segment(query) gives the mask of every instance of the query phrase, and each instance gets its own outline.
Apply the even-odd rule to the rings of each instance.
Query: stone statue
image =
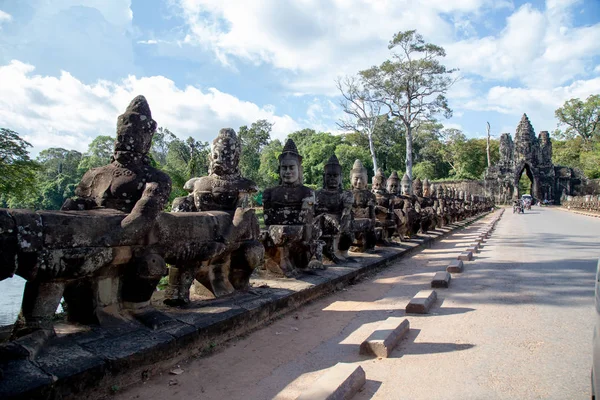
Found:
[[[1,265],[0,280],[16,274],[27,280],[21,311],[13,331],[13,339],[42,331],[48,338],[54,334],[52,319],[60,300],[64,297],[67,315],[70,321],[86,324],[97,323],[121,318],[120,314],[125,311],[135,314],[147,307],[160,279],[167,271],[166,264],[178,264],[182,259],[200,262],[217,256],[227,248],[227,244],[236,240],[245,218],[238,218],[228,225],[226,217],[231,221],[231,217],[225,213],[215,212],[208,216],[183,213],[172,214],[163,212],[171,189],[171,181],[167,175],[151,166],[147,156],[156,126],[145,98],[139,95],[131,103],[123,115],[118,117],[115,149],[111,164],[88,171],[83,177],[75,192],[76,197],[65,202],[60,211],[0,210],[0,234],[3,245],[0,249],[0,259],[11,262]],[[35,340],[40,346],[44,342]]]
[[[355,235],[355,241],[350,251],[366,252],[373,249],[376,243],[375,224],[375,210],[376,198],[374,194],[367,189],[367,171],[364,167],[361,161],[357,159],[354,163],[350,175],[350,179],[352,187],[353,201],[352,213],[353,217],[353,231]]]
[[[302,158],[292,140],[288,139],[279,158],[279,167],[280,185],[266,189],[263,194],[264,217],[267,228],[267,235],[265,239],[265,268],[272,272],[290,277],[297,276],[301,271],[324,268],[321,260],[323,243],[319,239],[321,233],[319,227],[314,224],[314,213],[315,195],[312,189],[302,184]]]
[[[400,195],[400,179],[396,171],[393,172],[386,181],[387,189],[395,218],[396,228],[396,234],[400,241],[410,236],[409,233],[409,227],[412,222],[412,218],[414,218],[414,211],[412,207],[412,203]]]
[[[422,185],[423,189],[423,197],[429,198],[432,197],[432,186],[427,178],[426,177],[423,181]]]
[[[239,164],[241,145],[233,129],[221,129],[217,137],[213,140],[211,152],[208,176],[190,179],[183,187],[191,193],[188,197],[174,199],[173,211],[201,212],[210,211],[223,211],[230,215],[231,221],[226,225],[231,225],[235,214],[248,222],[238,229],[238,240],[229,244],[227,250],[217,257],[206,261],[201,265],[193,262],[171,266],[169,270],[169,283],[164,302],[169,305],[181,305],[189,302],[189,289],[195,279],[217,296],[222,296],[248,287],[250,275],[258,265],[262,265],[264,256],[264,248],[258,240],[260,235],[259,224],[253,209],[249,208],[249,196],[258,190],[256,183],[240,176]]]
[[[404,201],[404,207],[406,211],[407,217],[407,221],[408,233],[409,237],[413,237],[417,234],[421,227],[421,218],[419,206],[415,201],[415,200],[412,196],[412,183],[410,177],[405,173],[400,183],[400,188],[401,192],[400,196]]]
[[[437,217],[434,209],[433,208],[433,201],[431,198],[424,196],[425,188],[425,182],[429,186],[429,180],[425,179],[422,184],[421,179],[417,178],[413,181],[413,191],[414,203],[419,205],[418,211],[421,217],[421,224],[420,231],[424,233],[436,227],[437,225]],[[429,192],[429,188],[427,188],[427,192]]]
[[[342,168],[337,158],[334,153],[330,158],[324,167],[323,184],[323,189],[317,191],[315,209],[318,224],[321,226],[322,233],[321,238],[325,243],[323,251],[324,255],[336,264],[347,260],[347,253],[353,240],[352,233],[352,225],[351,225],[353,197],[351,192],[343,190],[342,183]]]
[[[375,211],[376,223],[376,229],[377,242],[378,244],[387,246],[392,245],[391,239],[395,233],[396,229],[395,215],[393,211],[393,201],[395,200],[395,196],[388,194],[386,187],[386,178],[381,168],[379,168],[372,180],[372,191],[375,195],[376,201]]]

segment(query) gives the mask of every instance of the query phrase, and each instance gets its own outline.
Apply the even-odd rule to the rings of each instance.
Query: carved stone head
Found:
[[[342,168],[337,157],[334,153],[326,163],[324,167],[323,186],[326,190],[332,191],[336,191],[342,188]]]
[[[405,173],[401,181],[401,194],[404,195],[410,195],[412,187],[411,186],[411,181],[408,175]]]
[[[372,192],[376,193],[379,192],[385,192],[386,190],[386,178],[382,169],[378,168],[376,173],[374,177],[372,179]]]
[[[279,164],[278,172],[280,177],[280,184],[287,185],[291,185],[302,184],[303,180],[302,167],[302,156],[299,154],[296,146],[292,139],[288,139],[286,142],[281,154],[278,158]]]
[[[367,171],[360,160],[358,158],[354,163],[352,169],[350,173],[350,178],[351,184],[353,189],[363,190],[367,188],[368,178]]]
[[[423,181],[422,185],[423,189],[423,197],[431,197],[431,185],[428,179],[426,177]]]
[[[413,194],[419,197],[423,197],[423,185],[421,180],[417,177],[413,182],[412,184]]]
[[[387,181],[387,191],[392,194],[398,194],[400,190],[400,180],[398,175],[396,171],[394,171],[390,176]]]
[[[129,105],[124,113],[118,117],[117,126],[117,138],[115,142],[115,153],[120,152],[126,152],[137,153],[143,155],[147,154],[150,150],[152,142],[152,138],[158,124],[152,118],[150,108],[144,96],[141,95],[134,98]]]
[[[212,141],[212,149],[209,169],[211,174],[222,175],[239,175],[239,167],[238,167],[241,151],[241,144],[238,139],[234,130],[230,128],[224,128],[219,131],[218,136]]]

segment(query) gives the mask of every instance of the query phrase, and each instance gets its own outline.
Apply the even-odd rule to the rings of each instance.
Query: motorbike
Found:
[[[513,204],[513,213],[524,213],[524,208],[522,204],[520,203],[516,204]]]

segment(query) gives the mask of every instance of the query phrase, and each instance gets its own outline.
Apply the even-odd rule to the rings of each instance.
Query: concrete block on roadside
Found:
[[[464,265],[463,261],[461,260],[453,260],[448,266],[446,269],[447,272],[454,273],[461,273],[463,269]]]
[[[408,320],[396,317],[390,317],[380,324],[377,328],[360,346],[360,354],[365,355],[370,355],[378,357],[387,358],[395,347],[411,328]]]
[[[405,309],[406,313],[422,314],[426,314],[437,299],[437,293],[433,290],[422,290],[415,295],[408,304]]]
[[[476,254],[478,251],[478,247],[476,246],[469,246],[468,248],[467,246],[466,252],[470,252],[472,254]]]
[[[326,371],[312,386],[297,397],[297,400],[339,400],[352,398],[364,385],[366,381],[366,374],[360,365],[344,363],[338,363]]]
[[[461,253],[460,253],[458,257],[456,258],[459,260],[465,261],[469,261],[473,259],[472,258],[473,253],[470,251],[465,251]]]
[[[440,271],[435,274],[431,282],[431,287],[434,288],[448,288],[451,278],[451,274],[446,271]]]

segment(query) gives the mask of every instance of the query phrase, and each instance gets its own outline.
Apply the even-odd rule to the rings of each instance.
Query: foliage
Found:
[[[102,166],[110,163],[111,157],[113,153],[115,138],[110,136],[101,135],[97,137],[89,144],[87,152],[83,154],[81,161],[78,167],[79,171],[82,175],[90,169]]]
[[[280,140],[276,139],[265,146],[262,151],[260,157],[259,175],[261,176],[262,188],[265,188],[273,186],[277,184],[279,180],[278,169],[278,157],[281,153],[283,149],[283,145]]]
[[[392,58],[379,65],[359,72],[366,88],[376,93],[376,99],[383,107],[387,109],[390,115],[397,118],[404,124],[406,143],[406,173],[412,177],[413,154],[413,130],[425,121],[431,121],[436,115],[441,113],[448,118],[452,115],[452,111],[449,107],[445,94],[454,81],[448,75],[456,71],[443,66],[438,59],[446,56],[443,48],[424,41],[423,37],[414,30],[396,33],[387,47],[392,51]]]
[[[592,146],[592,140],[597,139],[600,135],[600,95],[590,95],[585,101],[575,98],[566,101],[563,106],[559,108],[555,111],[555,115],[559,122],[559,126],[567,126],[561,138],[568,139],[572,139],[577,136],[581,137],[587,150],[591,150]]]
[[[40,152],[37,158],[40,168],[38,172],[38,179],[37,198],[34,203],[36,208],[48,210],[58,210],[67,198],[74,196],[75,189],[80,181],[83,174],[78,168],[82,160],[82,154],[75,150],[69,150],[61,148],[50,148]]]
[[[269,145],[270,139],[270,134],[272,130],[273,124],[263,119],[255,122],[251,124],[250,128],[244,125],[239,128],[238,133],[238,137],[241,142],[242,151],[240,159],[240,170],[243,177],[253,180],[260,186],[264,185],[266,181],[259,171],[261,163],[261,153],[265,146]]]
[[[7,205],[23,201],[34,188],[36,181],[36,172],[39,167],[37,163],[30,159],[28,149],[32,145],[20,137],[17,133],[9,129],[0,128],[0,203]]]

